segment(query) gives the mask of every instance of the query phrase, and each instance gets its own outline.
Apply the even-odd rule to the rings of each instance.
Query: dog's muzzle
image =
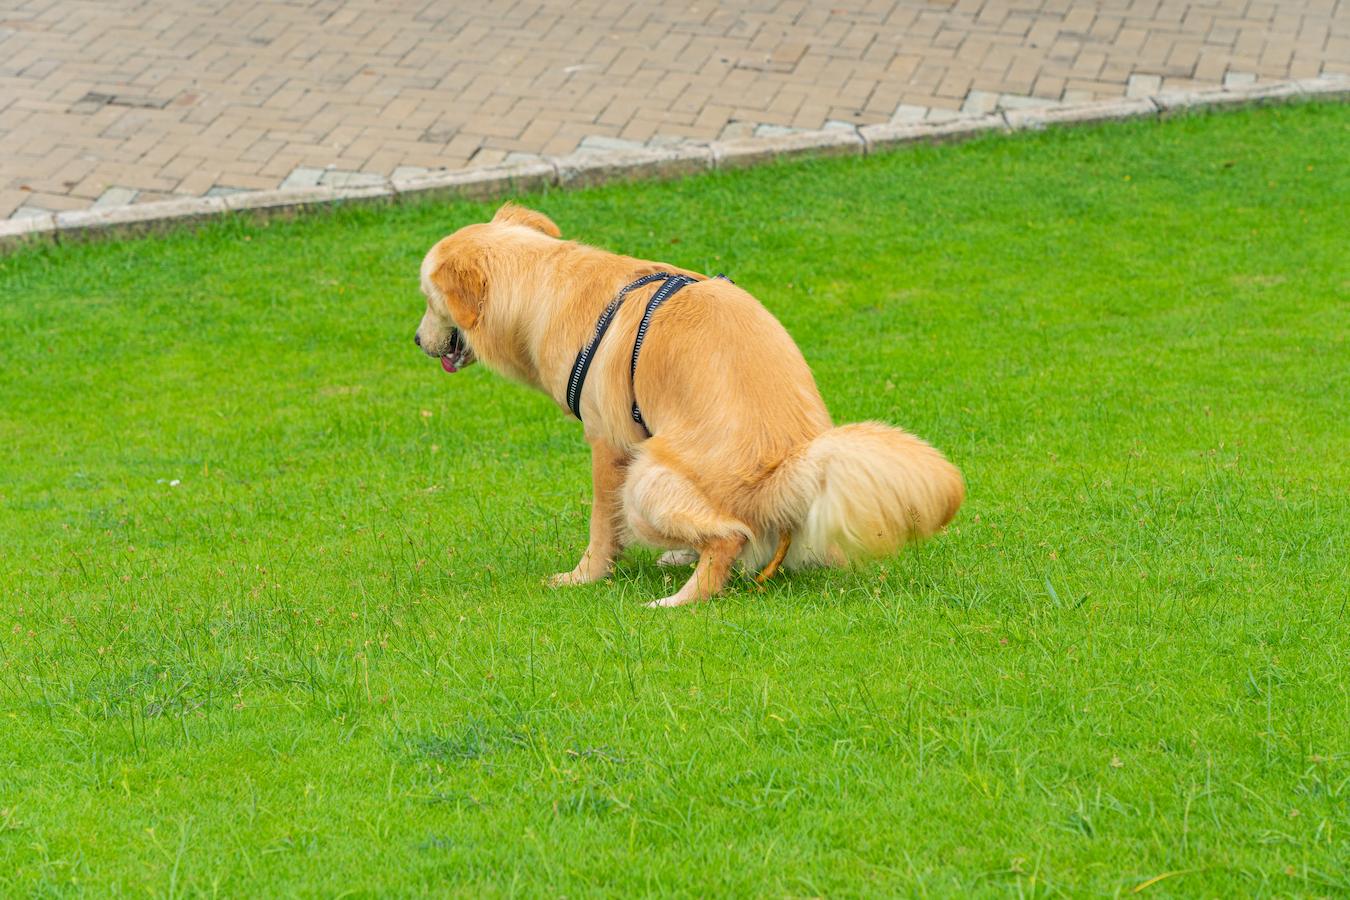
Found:
[[[463,339],[459,329],[451,329],[449,340],[446,348],[440,355],[440,359],[443,370],[449,373],[454,373],[466,367],[474,362],[475,358],[472,350]]]

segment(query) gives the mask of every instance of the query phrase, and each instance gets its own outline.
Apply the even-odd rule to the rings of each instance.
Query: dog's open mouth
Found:
[[[458,329],[454,329],[451,333],[448,350],[440,356],[440,360],[443,370],[448,373],[454,373],[473,363],[475,359],[473,352],[464,341]]]

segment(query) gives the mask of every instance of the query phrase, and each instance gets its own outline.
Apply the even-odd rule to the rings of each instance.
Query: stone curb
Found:
[[[964,140],[993,131],[1006,131],[1009,127],[1002,114],[993,114],[975,118],[954,120],[939,124],[883,124],[862,126],[859,130],[868,154],[887,151],[907,144],[924,143],[943,143]]]
[[[1162,115],[1166,115],[1224,105],[1230,102],[1221,90],[1199,90],[1183,92],[1164,92],[1154,97],[1153,101]],[[1282,82],[1269,84],[1255,84],[1246,86],[1243,95],[1245,103],[1276,102],[1306,95],[1297,82]]]
[[[446,199],[488,200],[514,192],[526,193],[557,184],[557,169],[551,162],[541,160],[516,164],[406,176],[393,179],[391,185],[396,196],[414,199]]]
[[[358,187],[310,187],[243,192],[223,197],[190,198],[107,209],[66,212],[0,221],[0,253],[30,243],[96,236],[134,234],[170,229],[186,223],[232,214],[277,217],[319,206],[353,203],[384,203],[431,198],[487,200],[554,187],[575,188],[627,181],[676,178],[711,170],[738,169],[781,158],[812,156],[863,156],[912,144],[960,141],[991,132],[1033,130],[1049,127],[1157,116],[1167,117],[1217,107],[1282,102],[1299,98],[1350,100],[1350,76],[1337,75],[1292,81],[1256,83],[1230,88],[1164,93],[1151,97],[1013,110],[938,124],[884,124],[666,147],[589,152],[490,167],[406,176]]]
[[[1009,110],[1003,114],[1009,128],[1015,131],[1041,129],[1051,125],[1084,124],[1096,122],[1113,121],[1155,115],[1159,109],[1150,98],[1115,100],[1101,103]]]
[[[300,211],[310,207],[332,203],[370,200],[387,202],[394,196],[390,184],[386,181],[379,184],[342,188],[319,186],[240,192],[223,197],[225,210],[236,213],[253,212],[268,215],[283,215]]]
[[[833,156],[864,155],[865,143],[856,129],[836,129],[713,142],[711,146],[711,169],[738,169],[780,158],[805,156]]]
[[[54,215],[52,229],[64,235],[81,236],[110,231],[126,234],[134,234],[214,216],[225,211],[226,205],[222,197],[205,197],[166,201],[157,203],[108,208],[61,212]]]
[[[690,144],[664,148],[648,148],[602,152],[581,152],[552,160],[557,173],[556,185],[566,187],[585,187],[620,181],[677,178],[707,170],[712,167],[713,159],[707,145]]]

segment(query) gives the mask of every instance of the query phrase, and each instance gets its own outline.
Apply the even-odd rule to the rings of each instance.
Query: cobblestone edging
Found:
[[[82,210],[0,221],[0,252],[27,243],[102,235],[124,235],[164,229],[225,214],[286,215],[309,207],[348,202],[390,202],[431,197],[485,200],[552,187],[583,187],[619,181],[674,178],[708,170],[740,168],[779,158],[798,156],[866,155],[913,143],[958,141],[991,131],[1008,132],[1152,116],[1164,117],[1203,109],[1303,99],[1350,100],[1350,76],[1329,76],[1295,81],[1255,83],[1215,89],[1081,104],[1065,104],[1007,111],[939,123],[891,123],[673,146],[576,153],[514,164],[394,177],[359,186],[282,188],[102,209]]]

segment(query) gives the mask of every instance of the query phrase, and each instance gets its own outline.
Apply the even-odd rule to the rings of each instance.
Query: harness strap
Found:
[[[648,302],[636,335],[630,366],[630,384],[634,383],[638,357],[653,315],[657,308],[682,288],[697,281],[685,275],[672,274],[667,276],[667,280],[658,288]],[[634,387],[634,401],[632,405],[632,418],[650,437],[651,433],[644,420],[637,402]]]
[[[565,399],[569,410],[578,420],[582,420],[579,408],[581,394],[590,365],[601,340],[629,292],[652,282],[670,277],[669,273],[651,273],[623,287],[602,313],[597,321],[595,331],[591,339],[578,353],[568,382]]]
[[[697,283],[698,279],[683,275],[666,272],[657,272],[642,277],[623,287],[605,309],[597,321],[593,336],[577,355],[568,381],[565,398],[568,409],[579,420],[583,420],[580,411],[580,398],[589,369],[601,340],[613,321],[627,294],[631,291],[656,281],[664,282],[648,301],[637,332],[630,363],[630,387],[634,382],[639,354],[654,313],[668,299],[688,284]],[[651,433],[643,418],[638,405],[634,387],[633,418],[650,438]],[[726,275],[718,274],[716,278],[731,281]]]

